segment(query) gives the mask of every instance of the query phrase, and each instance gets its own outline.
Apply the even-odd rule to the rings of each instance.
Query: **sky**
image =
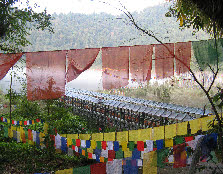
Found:
[[[43,11],[46,8],[49,14],[50,13],[51,14],[55,12],[56,13],[65,13],[65,14],[70,12],[77,13],[82,13],[87,14],[104,12],[116,15],[123,13],[115,8],[121,8],[120,2],[131,12],[136,11],[140,12],[141,11],[145,8],[154,6],[165,3],[168,0],[33,0],[32,2],[30,1],[31,8],[32,7],[34,7],[34,3],[36,3],[38,7],[36,9],[37,12]],[[27,0],[19,0],[19,2],[15,5],[20,7],[22,7],[21,8],[25,6]],[[106,4],[104,3],[102,2],[106,2]]]

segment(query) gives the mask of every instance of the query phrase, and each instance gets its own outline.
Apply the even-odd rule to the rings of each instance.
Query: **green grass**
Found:
[[[70,156],[63,154],[55,153],[49,157],[48,153],[44,150],[39,149],[33,146],[28,146],[30,145],[15,142],[15,141],[8,138],[0,138],[0,173],[33,173],[54,172],[58,170],[61,170],[69,168],[74,168],[94,163],[94,161],[93,160],[89,160],[86,158],[74,156]]]

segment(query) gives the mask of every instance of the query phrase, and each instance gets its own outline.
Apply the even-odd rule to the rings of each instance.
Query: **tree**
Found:
[[[53,32],[53,30],[51,22],[51,15],[47,14],[46,10],[40,13],[35,12],[29,4],[29,1],[27,0],[26,4],[27,8],[20,9],[16,7],[16,3],[18,3],[18,0],[1,0],[0,3],[0,49],[1,51],[12,52],[16,52],[21,51],[23,47],[29,45],[30,43],[26,38],[26,37],[32,29],[34,26],[34,28],[43,30],[47,29],[51,32]],[[35,7],[37,6],[36,4]]]
[[[172,13],[180,20],[180,27],[184,26],[183,25],[188,27],[193,26],[194,29],[198,30],[200,29],[205,30],[211,34],[215,38],[215,42],[216,54],[217,52],[217,37],[222,37],[222,19],[218,19],[215,10],[215,5],[219,5],[222,2],[218,1],[206,2],[202,6],[204,10],[201,10],[198,5],[202,1],[196,0],[175,0],[172,9],[170,8]],[[223,98],[222,95],[223,91],[221,88],[219,93],[214,96],[211,96],[210,91],[212,88],[220,69],[219,66],[219,58],[218,53],[216,59],[217,59],[215,68],[208,64],[208,66],[213,74],[213,79],[209,87],[206,89],[202,83],[196,76],[194,72],[178,57],[177,58],[173,51],[172,53],[169,49],[154,33],[154,32],[148,29],[141,27],[130,12],[126,8],[123,4],[120,3],[121,8],[116,8],[121,11],[125,14],[131,25],[133,25],[136,29],[140,31],[144,34],[153,38],[159,43],[165,46],[166,48],[175,58],[177,60],[187,67],[191,75],[202,90],[205,94],[208,100],[212,107],[213,112],[216,116],[215,120],[216,119],[218,123],[217,128],[219,140],[219,147],[222,161],[223,159],[223,154],[222,150],[223,146],[222,137],[223,133],[222,122],[223,120],[218,111],[216,107],[222,107],[222,102]],[[209,6],[211,4],[213,8],[205,8],[205,5]],[[190,169],[190,173],[193,173],[194,167]],[[206,11],[209,11],[213,12],[205,14]],[[220,98],[220,104],[216,104],[215,101],[219,102]],[[213,129],[215,127],[214,122],[212,125]],[[220,9],[222,8],[222,4],[219,8]],[[192,161],[193,164],[197,161]],[[109,3],[103,2],[105,3],[110,5]],[[215,4],[215,2],[218,2],[218,4]],[[169,15],[170,13],[166,13]],[[191,165],[194,166],[196,165]]]
[[[222,32],[223,24],[223,15],[222,10],[223,12],[222,0],[217,0],[213,1],[207,0],[171,0],[169,1],[173,1],[173,2],[169,9],[169,12],[166,13],[166,17],[174,16],[175,17],[179,20],[180,20],[180,27],[183,28],[188,27],[186,28],[192,27],[197,30],[204,30],[206,31],[213,36],[214,36],[214,27],[215,29],[215,33],[217,37],[219,37],[223,36],[223,30]]]

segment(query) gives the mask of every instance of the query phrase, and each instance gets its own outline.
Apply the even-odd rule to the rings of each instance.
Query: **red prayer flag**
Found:
[[[176,67],[176,72],[177,74],[184,73],[188,72],[190,69],[191,53],[191,42],[180,42],[175,44],[175,51]]]
[[[27,125],[27,121],[24,121],[24,125]]]
[[[174,45],[173,43],[169,43],[167,44],[159,44],[155,45],[155,67],[156,77],[159,79],[161,79],[173,76],[174,74]]]
[[[100,50],[99,48],[89,48],[85,49],[79,49],[69,50],[68,53],[68,63],[67,78],[67,82],[69,82],[75,79],[83,72],[91,67],[95,60]]]
[[[193,140],[195,138],[192,136],[188,137],[183,137],[185,138],[185,142],[188,142]]]
[[[72,149],[75,150],[75,146],[73,145],[72,144]]]
[[[12,124],[14,124],[14,120],[12,120]]]
[[[79,147],[80,147],[81,143],[80,139],[76,139],[76,146]]]
[[[25,134],[24,132],[21,136],[22,136],[22,142],[25,143],[26,143],[26,139]]]
[[[32,140],[32,133],[31,129],[28,129],[28,140]]]
[[[91,159],[92,159],[92,153],[89,153],[88,151],[88,158]]]
[[[102,163],[97,163],[90,166],[91,172],[91,174],[106,174],[106,163],[104,162]]]
[[[64,95],[65,91],[65,79],[66,57],[66,51],[49,51],[45,52],[40,52],[26,53],[26,61],[27,69],[26,67],[27,75],[27,96],[28,100],[36,100],[51,99],[55,99],[59,98]]]
[[[106,150],[107,145],[106,142],[107,141],[102,141],[102,149]]]
[[[115,151],[113,150],[108,150],[108,158],[115,159]]]
[[[132,79],[136,80],[138,82],[149,81],[151,77],[152,62],[153,46],[154,45],[136,45],[138,46],[134,46],[130,47],[130,71]]]
[[[54,147],[56,147],[55,140],[55,135],[50,135],[51,139],[54,143]]]
[[[3,79],[11,67],[22,57],[23,53],[11,54],[6,54],[0,53],[0,80]]]
[[[103,85],[103,89],[107,89],[120,88],[128,85],[129,75],[129,47],[105,47],[107,48],[102,48],[102,66],[103,72],[102,77]]]
[[[113,161],[113,159],[112,158],[108,158],[108,161]]]
[[[174,158],[174,163],[173,167],[175,168],[186,167],[186,157],[187,159],[186,154],[185,147],[185,143],[181,144],[180,144],[173,146]]]
[[[36,122],[40,122],[40,119],[36,119]]]
[[[3,117],[1,117],[1,121],[3,121]]]
[[[137,147],[138,151],[144,151],[144,142],[142,141],[137,141]]]

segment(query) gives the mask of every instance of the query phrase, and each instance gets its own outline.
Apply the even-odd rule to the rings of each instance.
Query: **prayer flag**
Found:
[[[91,174],[90,166],[85,166],[81,167],[75,168],[73,170],[73,174]]]
[[[132,78],[133,79],[134,79],[138,82],[140,82],[149,81],[151,77],[152,61],[153,49],[153,45],[136,45],[138,46],[134,46],[130,47],[130,71]]]
[[[179,42],[175,43],[175,51],[176,67],[176,71],[178,75],[182,73],[185,73],[189,71],[190,69],[191,53],[191,42]]]
[[[97,164],[93,164],[90,166],[91,172],[91,174],[106,174],[106,163],[95,163]]]
[[[174,44],[172,43],[168,43],[166,44],[156,44],[155,47],[155,67],[156,75],[158,79],[161,79],[173,76],[174,74]]]
[[[11,67],[22,57],[23,53],[12,54],[10,53],[6,54],[0,53],[0,80],[3,79]]]
[[[170,125],[166,125],[165,128],[165,139],[167,139],[172,138],[176,136],[176,131],[177,129],[176,124],[172,124]]]
[[[99,48],[88,48],[84,49],[79,49],[69,50],[68,53],[68,63],[67,78],[67,82],[69,82],[75,79],[83,72],[91,67],[95,60],[100,50]]]
[[[142,141],[137,141],[137,147],[138,151],[144,151],[144,142]]]
[[[26,67],[27,75],[27,96],[28,100],[34,100],[51,99],[55,99],[59,98],[64,95],[65,91],[65,79],[66,57],[66,51],[44,51],[40,52],[34,52],[26,53],[26,63],[27,69]]]
[[[125,131],[121,132],[117,132],[117,141],[122,142],[128,142],[129,141],[128,138],[128,131]]]
[[[105,47],[107,48],[102,48],[102,66],[103,72],[102,77],[103,85],[103,89],[107,89],[120,88],[128,85],[129,75],[129,47]],[[112,76],[109,75],[111,74]],[[119,77],[121,78],[116,78]]]
[[[173,167],[176,168],[182,167],[186,167],[186,154],[185,147],[185,143],[181,144],[179,144],[175,146],[173,146],[174,156],[174,163]]]
[[[146,153],[144,154],[143,159],[143,174],[157,174],[157,155],[156,151],[150,151],[152,152]]]
[[[164,144],[163,140],[156,140],[157,150],[163,149],[164,145]]]

